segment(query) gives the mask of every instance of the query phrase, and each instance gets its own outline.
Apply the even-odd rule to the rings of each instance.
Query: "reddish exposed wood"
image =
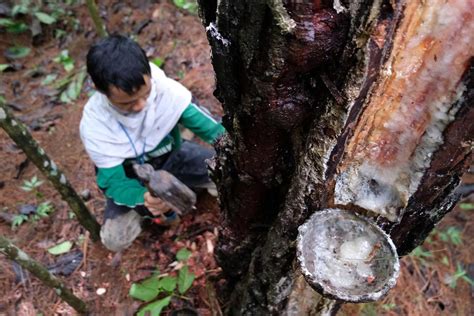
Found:
[[[411,195],[416,191],[420,178],[419,174],[423,173],[429,163],[430,156],[442,141],[442,133],[447,124],[454,119],[453,115],[458,109],[452,106],[460,97],[465,87],[461,80],[474,53],[474,2],[460,0],[447,2],[439,0],[426,5],[421,1],[409,1],[404,10],[404,17],[393,42],[393,49],[362,115],[357,122],[353,135],[346,147],[345,154],[338,168],[339,174],[336,184],[336,203],[351,203],[387,217],[393,221],[398,219],[397,211],[406,206]],[[380,43],[380,36],[376,36],[376,43]]]
[[[409,1],[404,12],[405,17],[394,42],[394,50],[385,68],[384,75],[373,94],[365,112],[359,121],[353,137],[347,147],[346,161],[359,161],[367,158],[379,165],[389,167],[405,163],[409,160],[437,110],[435,107],[440,99],[447,99],[444,103],[449,107],[453,102],[462,77],[474,52],[474,42],[470,39],[474,30],[474,1],[449,1],[449,5],[445,5],[446,0],[420,6],[420,1]],[[444,10],[453,12],[453,14],[435,14]],[[445,21],[436,21],[444,17]]]

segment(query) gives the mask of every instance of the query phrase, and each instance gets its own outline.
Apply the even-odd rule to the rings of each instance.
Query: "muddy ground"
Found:
[[[38,187],[39,194],[24,191],[20,187],[34,176],[45,180],[32,163],[28,164],[24,155],[4,132],[0,131],[0,199],[0,211],[5,214],[17,215],[22,207],[50,201],[55,210],[50,216],[36,221],[31,218],[13,230],[9,221],[0,219],[0,234],[8,237],[37,260],[50,267],[59,257],[48,253],[47,248],[64,241],[73,241],[74,245],[70,253],[83,253],[80,263],[68,277],[61,277],[74,293],[85,301],[94,315],[132,315],[141,304],[128,296],[131,284],[155,273],[176,275],[175,253],[184,246],[193,252],[188,264],[197,277],[190,290],[181,297],[174,297],[170,306],[163,312],[170,315],[186,306],[201,315],[219,315],[227,302],[217,301],[216,294],[224,282],[220,270],[213,257],[214,246],[218,237],[219,209],[217,201],[206,194],[200,195],[196,213],[184,217],[179,227],[163,232],[152,230],[145,231],[123,255],[120,262],[113,261],[113,255],[98,243],[93,243],[85,231],[70,214],[70,210],[51,186],[46,182]],[[2,73],[0,79],[0,90],[18,117],[30,127],[33,135],[68,178],[78,192],[91,195],[85,202],[101,223],[104,199],[95,182],[94,169],[82,146],[78,132],[82,109],[91,90],[90,82],[86,80],[79,98],[68,104],[61,102],[55,89],[42,83],[48,74],[57,74],[59,79],[68,76],[63,66],[52,60],[65,48],[76,62],[73,72],[81,69],[89,45],[97,39],[85,5],[73,5],[68,18],[54,25],[43,26],[41,35],[33,40],[30,32],[14,35],[0,31],[0,64],[11,63],[13,67]],[[422,247],[413,254],[402,259],[402,272],[396,287],[383,301],[371,304],[347,305],[340,311],[343,315],[472,315],[474,290],[465,279],[473,277],[474,267],[472,238],[474,234],[472,211],[468,198],[445,218]],[[214,76],[210,60],[210,51],[204,30],[197,15],[176,7],[171,1],[119,1],[105,0],[100,2],[101,12],[110,33],[132,34],[152,59],[158,57],[164,61],[162,68],[169,76],[180,81],[192,91],[195,97],[216,116],[222,115],[221,105],[213,96]],[[0,257],[0,315],[72,315],[74,311],[34,277],[22,272],[4,257]],[[8,60],[2,52],[13,44],[29,46],[32,50],[29,55],[20,59]],[[64,29],[67,33],[60,38],[55,38],[55,28]],[[468,174],[464,182],[473,183],[474,177]],[[105,289],[105,294],[97,294],[98,288]],[[24,20],[31,23],[27,15]]]

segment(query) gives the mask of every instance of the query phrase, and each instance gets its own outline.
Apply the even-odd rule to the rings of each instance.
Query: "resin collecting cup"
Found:
[[[306,281],[317,291],[323,295],[334,299],[352,302],[367,302],[379,300],[396,284],[396,280],[399,274],[399,262],[396,249],[390,237],[384,232],[371,220],[358,215],[354,212],[338,209],[327,209],[314,213],[306,223],[299,227],[299,231],[297,243],[297,257]],[[364,249],[357,249],[360,245],[364,245]],[[371,251],[366,251],[369,243]],[[354,249],[347,249],[353,245]],[[361,239],[365,243],[360,243]]]

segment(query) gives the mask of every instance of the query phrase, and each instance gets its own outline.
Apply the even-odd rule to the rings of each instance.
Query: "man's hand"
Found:
[[[158,197],[154,197],[148,192],[147,191],[144,195],[144,200],[145,200],[144,204],[147,209],[155,216],[160,216],[163,212],[167,211],[168,208],[165,202],[159,198]]]

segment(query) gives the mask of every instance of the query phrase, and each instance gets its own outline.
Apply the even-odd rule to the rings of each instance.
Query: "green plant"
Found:
[[[185,72],[181,70],[178,70],[177,73],[177,78],[178,76],[179,80],[182,80],[184,78],[185,74]]]
[[[163,58],[157,57],[151,60],[153,64],[154,63],[157,66],[161,68],[164,63],[164,60],[162,59]]]
[[[474,282],[467,274],[463,267],[460,263],[457,263],[457,267],[455,272],[453,275],[445,277],[445,283],[449,284],[450,287],[454,289],[457,287],[457,281],[460,279],[465,281],[471,285],[472,286],[474,286]]]
[[[419,246],[413,250],[410,254],[409,256],[419,261],[420,261],[420,263],[424,265],[428,265],[428,263],[425,259],[429,258],[433,258],[433,254],[430,251],[426,250],[423,249],[422,246]]]
[[[32,219],[34,223],[42,218],[48,217],[54,210],[54,206],[52,205],[50,201],[46,201],[39,204],[37,208],[35,213],[32,215]]]
[[[18,59],[23,58],[27,56],[31,51],[32,50],[28,47],[20,46],[16,45],[11,47],[10,47],[5,50],[5,56],[9,57],[7,58]]]
[[[4,18],[0,19],[0,27],[4,27],[7,32],[14,33],[21,33],[27,31],[29,28],[27,24],[22,21],[15,20],[20,15],[30,15],[32,19],[36,19],[41,23],[49,25],[57,22],[58,18],[64,13],[56,6],[52,6],[50,2],[48,10],[53,12],[50,14],[45,12],[37,5],[32,5],[31,0],[21,0],[18,4],[14,5],[12,9],[10,14],[10,18]],[[51,7],[56,8],[56,10],[51,10]]]
[[[23,184],[21,185],[21,189],[27,192],[32,192],[37,198],[41,198],[44,196],[43,195],[38,189],[43,183],[43,181],[39,180],[36,175],[32,177],[31,180],[24,180]]]
[[[178,8],[186,10],[191,13],[196,14],[198,9],[198,6],[196,1],[194,0],[173,0],[173,2]]]
[[[375,316],[379,315],[378,311],[377,310],[377,306],[373,303],[367,303],[362,305],[362,309],[360,311],[360,315],[365,316]]]
[[[443,265],[448,266],[450,265],[449,260],[447,256],[443,256],[441,262]]]
[[[30,16],[30,20],[34,22],[37,21],[41,24],[50,25],[55,23],[63,16],[65,12],[59,5],[60,1],[48,1],[46,6],[42,5],[42,1],[33,2],[30,0],[20,0],[14,5],[10,13],[10,17],[0,18],[0,29],[4,29],[9,33],[17,34],[25,32],[31,29],[33,35],[37,35],[38,29],[32,25],[30,28],[27,23],[24,22],[26,19],[20,17],[20,15],[26,16]],[[30,48],[22,46],[16,44],[14,39],[13,46],[6,49],[5,54],[8,58],[22,58],[26,56],[31,52]]]
[[[60,101],[64,103],[70,103],[78,98],[81,92],[84,81],[87,75],[85,67],[81,67],[77,72],[72,72],[63,78],[59,79],[51,85],[55,89],[61,92],[60,97]]]
[[[12,19],[8,18],[0,18],[0,27],[4,28],[7,32],[16,34],[24,32],[28,29],[28,25],[25,23],[20,21],[16,21]]]
[[[51,84],[55,79],[56,81],[57,75],[58,74],[49,74],[42,80],[41,84],[46,86],[47,85]]]
[[[384,310],[387,311],[394,310],[392,309],[396,308],[397,305],[394,303],[385,303],[387,304],[383,304],[381,305]]]
[[[15,229],[28,220],[28,216],[23,214],[17,214],[19,215],[15,215],[12,220],[11,227],[13,230]]]
[[[68,72],[72,71],[74,68],[74,60],[73,58],[69,56],[69,54],[68,50],[62,50],[58,56],[53,59],[54,62],[62,64],[67,73]]]
[[[191,286],[195,278],[194,273],[190,272],[188,266],[185,264],[190,257],[191,253],[188,249],[184,248],[177,251],[176,258],[183,265],[178,272],[178,277],[166,275],[161,276],[156,273],[152,276],[139,283],[133,283],[128,294],[133,298],[138,299],[144,302],[151,302],[143,307],[138,311],[137,315],[142,316],[149,314],[153,316],[156,315],[160,315],[162,309],[168,306],[173,296],[182,297],[181,295],[185,294]],[[160,298],[156,300],[159,296]]]
[[[474,203],[460,203],[459,206],[461,210],[474,210]]]
[[[461,245],[462,243],[462,234],[461,230],[455,227],[451,226],[446,231],[442,231],[438,232],[438,234],[440,238],[443,242],[450,242],[455,245]]]
[[[24,214],[18,214],[13,217],[11,227],[13,230],[15,229],[24,223],[31,220],[32,222],[36,222],[42,218],[46,218],[47,217],[54,211],[54,207],[51,203],[50,201],[46,201],[39,204],[35,211],[35,213],[29,216]]]
[[[19,214],[15,216],[12,224],[12,228],[16,228],[23,223],[29,220],[35,222],[41,219],[47,217],[54,211],[54,207],[50,201],[44,201],[37,205],[35,212],[29,216],[23,214]],[[41,199],[45,196],[39,191],[39,187],[43,184],[44,181],[38,179],[36,175],[29,180],[24,180],[22,185],[19,187],[24,191],[33,193],[36,199]]]

